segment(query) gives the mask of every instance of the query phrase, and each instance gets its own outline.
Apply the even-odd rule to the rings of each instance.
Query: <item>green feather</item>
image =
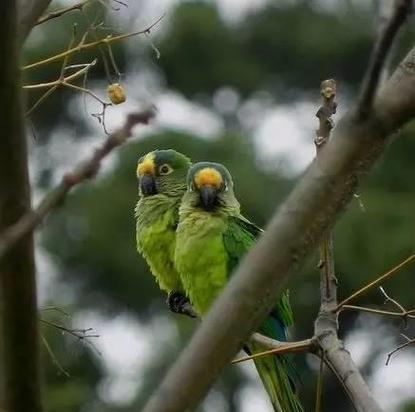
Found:
[[[206,162],[192,166],[188,173],[188,188],[183,197],[179,212],[179,224],[177,230],[175,260],[176,267],[180,274],[184,289],[194,308],[200,316],[204,315],[225,285],[240,260],[255,242],[262,230],[241,215],[239,204],[234,195],[232,180],[228,171],[221,165]],[[268,356],[255,359],[255,366],[276,412],[301,412],[302,408],[292,385],[291,365],[287,356]],[[286,328],[292,324],[292,313],[288,298],[288,293],[284,293],[269,316],[260,327],[260,332],[274,339],[286,340]],[[199,190],[195,183],[195,175],[205,168],[213,168],[220,172],[224,183],[218,190],[216,206],[211,211],[202,206]],[[249,353],[255,353],[263,350],[258,345],[250,344],[246,346]]]
[[[186,175],[190,165],[190,160],[185,156],[173,150],[157,150],[147,155],[151,155],[154,162],[154,176],[157,193],[149,196],[141,196],[135,208],[136,224],[136,236],[137,250],[146,260],[160,288],[167,292],[184,292],[180,277],[174,265],[174,260],[176,233],[176,229],[178,222],[178,212],[181,198],[186,188]],[[158,172],[160,167],[167,164],[173,169],[169,175],[162,175]],[[139,164],[144,158],[139,159]]]

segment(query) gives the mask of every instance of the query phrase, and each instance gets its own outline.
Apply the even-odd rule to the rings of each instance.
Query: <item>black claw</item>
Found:
[[[183,314],[192,317],[196,317],[192,307],[189,300],[186,296],[179,292],[172,291],[168,295],[166,302],[170,310],[174,313]]]

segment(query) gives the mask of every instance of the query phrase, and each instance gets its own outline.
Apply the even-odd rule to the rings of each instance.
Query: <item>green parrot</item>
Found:
[[[183,313],[183,307],[187,300],[179,275],[174,266],[174,259],[176,232],[178,221],[178,212],[181,199],[186,189],[186,176],[191,163],[190,159],[184,155],[171,149],[166,150],[156,150],[149,153],[139,159],[137,167],[137,175],[139,183],[139,193],[140,197],[135,208],[137,250],[146,260],[160,288],[168,293],[167,303],[172,312]]]
[[[200,318],[204,315],[227,282],[229,277],[243,256],[255,242],[262,231],[240,214],[240,206],[234,194],[232,178],[229,172],[223,165],[209,162],[200,162],[190,167],[187,179],[187,189],[182,199],[179,211],[179,223],[176,235],[175,265],[180,275],[185,292],[192,303],[194,309]],[[270,398],[275,411],[280,412],[299,412],[303,410],[294,388],[295,372],[287,356],[265,356],[254,359],[257,371]],[[288,292],[285,292],[269,315],[259,328],[259,332],[279,341],[287,339],[287,328],[293,324],[292,310],[289,303]],[[250,354],[261,351],[261,348],[253,343],[247,343],[244,349]]]

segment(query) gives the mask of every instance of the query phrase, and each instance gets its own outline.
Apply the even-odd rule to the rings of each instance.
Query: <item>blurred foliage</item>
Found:
[[[364,69],[371,46],[373,33],[370,23],[369,16],[351,11],[338,15],[320,12],[314,8],[310,2],[300,2],[284,7],[272,4],[267,5],[263,10],[249,16],[235,28],[231,29],[220,17],[217,9],[210,4],[197,2],[186,2],[177,7],[173,15],[169,31],[160,45],[163,58],[159,61],[167,79],[168,85],[179,90],[189,96],[199,93],[211,93],[224,84],[235,87],[241,94],[246,95],[260,89],[277,92],[279,97],[294,90],[303,92],[315,88],[322,78],[334,77],[343,83],[353,84],[359,80]],[[306,68],[307,76],[303,76]]]
[[[167,343],[161,339],[153,355],[146,360],[140,385],[131,405],[119,406],[106,404],[99,396],[97,388],[107,375],[98,358],[82,346],[76,351],[68,349],[68,342],[55,331],[47,330],[47,338],[57,357],[72,377],[60,375],[46,354],[44,360],[47,383],[47,409],[53,411],[128,411],[139,410],[196,325],[192,320],[169,314],[150,273],[135,249],[135,226],[133,210],[137,197],[137,184],[134,173],[137,159],[143,154],[156,148],[173,148],[189,155],[194,161],[211,160],[225,163],[232,173],[244,214],[262,227],[294,184],[295,179],[285,177],[281,170],[261,164],[251,140],[243,132],[229,131],[213,139],[205,139],[178,131],[164,130],[129,144],[119,150],[109,170],[76,190],[49,219],[43,230],[42,244],[57,265],[60,281],[74,290],[70,311],[92,310],[110,318],[121,313],[128,313],[144,324],[157,324],[160,316],[166,317],[180,332]],[[158,69],[169,87],[194,100],[200,100],[212,110],[211,98],[218,88],[232,85],[243,99],[262,89],[271,92],[276,102],[303,98],[316,91],[321,80],[327,77],[335,77],[340,81],[346,97],[355,92],[365,67],[375,33],[374,14],[370,8],[339,6],[337,11],[328,11],[318,6],[318,1],[276,2],[248,15],[240,22],[231,24],[223,19],[213,2],[180,2],[172,11],[165,33],[158,37],[156,43],[161,52]],[[410,124],[400,135],[358,191],[365,210],[354,200],[334,230],[337,273],[340,282],[339,295],[343,297],[401,261],[413,252],[415,227],[413,216],[415,171],[413,164],[415,124]],[[93,3],[81,14],[70,14],[38,28],[23,55],[24,62],[31,62],[66,48],[74,21],[80,37],[92,21],[107,21],[106,10],[98,3]],[[289,285],[296,318],[294,337],[306,337],[312,332],[313,320],[318,309],[318,277],[315,265],[317,258],[313,256]],[[46,142],[54,129],[64,127],[75,128],[80,139],[88,129],[69,108],[70,91],[58,91],[32,117],[40,142]],[[215,388],[227,406],[224,411],[239,411],[238,392],[246,383],[246,376],[236,367],[230,367]],[[386,284],[387,291],[405,305],[413,305],[411,274],[413,269],[408,268]],[[335,379],[326,379],[324,403],[325,410],[350,411],[351,407]],[[306,406],[314,404],[315,374],[305,357],[297,356],[302,384],[301,395]],[[54,80],[60,65],[47,65],[24,74],[28,83]],[[122,72],[139,59],[136,54],[130,54],[124,42],[112,48]],[[349,333],[356,325],[357,313],[343,313],[341,319],[341,334]],[[358,301],[363,304],[381,304],[383,299],[379,292],[374,291]],[[91,73],[91,81],[107,81],[102,62]],[[90,61],[101,54],[96,50],[76,57],[71,63]],[[396,58],[404,52],[414,29],[408,29],[402,37],[402,47],[397,49]],[[380,353],[373,347],[373,354],[363,366],[364,373],[371,374],[373,360]],[[386,321],[397,336],[401,323]],[[402,412],[415,410],[409,402]]]

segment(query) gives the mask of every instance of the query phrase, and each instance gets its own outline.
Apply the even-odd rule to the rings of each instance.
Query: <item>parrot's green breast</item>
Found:
[[[174,266],[174,256],[176,241],[176,237],[175,232],[177,224],[177,211],[178,205],[173,203],[163,208],[158,207],[156,209],[144,206],[139,203],[136,209],[137,221],[137,233],[136,237],[138,250],[143,256],[147,262],[161,289],[167,292],[175,291],[179,292],[183,292],[182,284],[179,275]]]
[[[209,307],[227,282],[227,268],[228,260],[223,241],[223,234],[226,229],[226,223],[222,218],[213,216],[206,212],[193,212],[183,222],[179,224],[177,231],[177,243],[181,246],[176,251],[175,260],[177,269],[181,275],[183,286],[194,308],[199,315],[206,313]]]

